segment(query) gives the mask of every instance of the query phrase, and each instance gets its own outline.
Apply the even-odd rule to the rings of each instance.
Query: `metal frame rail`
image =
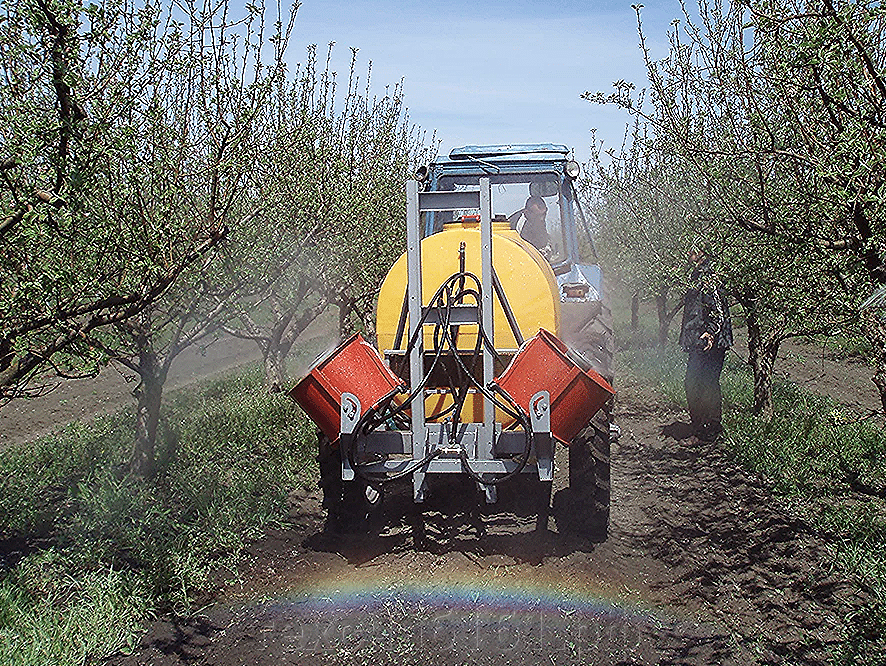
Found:
[[[483,423],[459,423],[456,435],[457,449],[452,449],[450,443],[451,423],[426,423],[425,396],[423,390],[413,397],[411,405],[411,431],[387,430],[360,435],[361,446],[369,453],[412,455],[366,465],[360,469],[371,474],[402,472],[427,457],[429,452],[440,452],[412,473],[414,502],[424,502],[428,473],[464,473],[463,463],[460,457],[461,448],[466,449],[469,467],[477,474],[503,474],[514,471],[519,463],[511,458],[525,450],[525,434],[521,432],[503,432],[500,423],[495,423],[495,408],[491,399],[484,396]],[[407,181],[407,293],[409,329],[406,339],[411,340],[422,319],[422,266],[420,224],[421,213],[480,208],[482,301],[477,308],[463,308],[458,323],[478,323],[478,317],[489,337],[493,338],[493,300],[495,296],[493,272],[491,197],[489,178],[479,178],[479,190],[465,191],[420,192],[418,181]],[[527,465],[523,471],[531,472],[536,468],[541,481],[551,481],[553,473],[553,439],[550,434],[550,399],[547,391],[540,391],[533,396],[529,415],[533,434],[536,465]],[[344,393],[341,404],[341,425],[342,479],[348,481],[355,477],[346,452],[351,449],[362,410],[358,399],[354,394]],[[409,354],[410,386],[419,386],[424,374],[424,335],[420,332]],[[483,345],[483,384],[488,387],[494,380],[494,354]],[[495,485],[483,484],[487,503],[494,503],[497,499]],[[424,325],[432,325],[438,318],[427,317]]]

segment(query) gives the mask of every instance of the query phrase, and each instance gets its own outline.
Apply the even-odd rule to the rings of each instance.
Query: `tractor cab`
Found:
[[[574,182],[581,170],[578,162],[568,159],[568,147],[556,144],[514,144],[510,145],[469,146],[453,149],[448,156],[439,159],[417,175],[423,182],[425,191],[462,191],[477,190],[481,176],[490,178],[493,221],[506,223],[534,246],[550,264],[560,285],[561,302],[599,300],[602,287],[600,270],[596,264],[582,264],[577,229],[580,224],[586,232],[588,227],[574,188]],[[424,236],[442,231],[445,224],[479,214],[478,210],[430,212],[424,215]],[[588,233],[589,252],[596,254]]]

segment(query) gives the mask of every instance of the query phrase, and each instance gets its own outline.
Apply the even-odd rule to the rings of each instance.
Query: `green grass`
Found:
[[[774,417],[768,419],[751,414],[753,380],[750,370],[736,353],[727,355],[721,383],[724,395],[724,449],[744,467],[760,475],[774,494],[782,499],[784,505],[830,542],[831,561],[823,564],[835,567],[856,584],[869,602],[845,618],[845,640],[832,662],[839,664],[886,664],[886,433],[881,422],[858,417],[854,412],[827,398],[810,393],[791,383],[776,380],[773,387]],[[656,388],[662,397],[676,406],[686,406],[682,383],[686,358],[673,339],[663,350],[652,343],[654,321],[644,319],[639,331],[632,331],[624,323],[626,313],[615,310],[618,373],[630,373]]]
[[[869,341],[863,336],[856,334],[849,333],[831,336],[819,336],[803,339],[808,343],[823,346],[833,358],[838,360],[853,359],[865,362],[871,357],[873,349]]]
[[[307,484],[317,477],[313,448],[313,427],[284,395],[268,395],[255,368],[167,396],[158,444],[158,475],[151,481],[131,477],[125,472],[134,430],[131,410],[100,419],[87,426],[72,424],[62,434],[0,451],[0,537],[20,551],[0,561],[0,664],[80,664],[131,646],[142,623],[154,613],[170,610],[185,613],[216,572],[230,566],[245,542],[260,535],[265,527],[286,521],[288,493],[299,484]]]

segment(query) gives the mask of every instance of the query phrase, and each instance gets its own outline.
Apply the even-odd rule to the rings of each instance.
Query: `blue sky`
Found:
[[[292,62],[302,59],[306,45],[316,43],[323,52],[327,43],[335,40],[333,64],[340,75],[346,76],[351,47],[359,48],[359,71],[365,76],[366,65],[371,61],[373,90],[383,92],[384,86],[404,79],[405,97],[411,120],[430,132],[436,129],[443,153],[455,146],[473,143],[551,142],[568,144],[581,162],[588,158],[592,127],[606,146],[619,145],[628,119],[625,113],[584,102],[579,95],[586,90],[610,91],[613,80],[624,79],[642,86],[646,77],[638,45],[635,13],[628,1],[586,2],[563,0],[557,2],[441,0],[436,2],[305,0],[299,10],[290,48]],[[675,0],[646,3],[642,16],[654,54],[664,55],[667,24],[681,13]]]

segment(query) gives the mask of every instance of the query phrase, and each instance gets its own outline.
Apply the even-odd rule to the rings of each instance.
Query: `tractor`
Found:
[[[612,397],[612,329],[600,265],[582,262],[582,254],[597,255],[574,185],[581,168],[565,146],[552,144],[464,146],[418,170],[406,186],[406,251],[389,270],[380,288],[376,313],[377,346],[356,335],[322,358],[290,393],[320,428],[320,483],[329,517],[334,521],[361,520],[381,500],[386,484],[401,479],[411,481],[413,501],[424,502],[432,475],[461,474],[476,484],[478,501],[495,505],[501,483],[538,484],[538,527],[546,529],[552,501],[556,448],[565,445],[568,455],[568,484],[564,469],[556,477],[564,480],[552,503],[558,529],[605,539],[609,513],[609,455]]]

